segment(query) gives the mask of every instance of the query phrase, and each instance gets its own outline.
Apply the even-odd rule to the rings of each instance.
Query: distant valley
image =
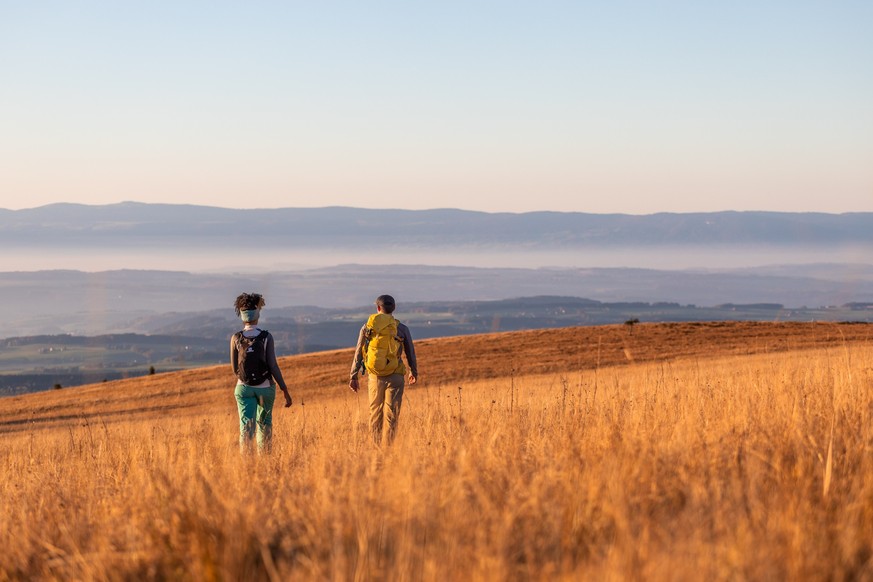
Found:
[[[0,383],[6,391],[39,389],[226,362],[228,337],[238,325],[230,305],[240,291],[258,291],[268,298],[262,323],[275,334],[283,354],[348,347],[377,294],[390,292],[399,300],[399,317],[409,322],[418,338],[565,326],[704,320],[869,321],[873,302],[873,213],[841,214],[738,212],[642,215],[601,215],[547,212],[494,214],[447,209],[414,211],[343,208],[226,209],[197,206],[126,203],[103,206],[60,204],[27,210],[0,210],[0,300],[7,309],[0,347]]]
[[[190,317],[225,317],[232,314],[232,300],[243,291],[259,291],[267,297],[266,317],[274,316],[277,308],[304,315],[371,304],[375,296],[388,291],[398,299],[402,311],[409,303],[442,303],[513,300],[521,297],[548,296],[582,297],[603,303],[626,302],[663,303],[709,307],[725,304],[780,304],[792,308],[816,308],[873,301],[873,265],[800,265],[752,269],[667,271],[650,269],[514,269],[401,265],[343,265],[324,268],[254,274],[126,270],[99,272],[64,271],[0,272],[0,303],[11,307],[6,313],[6,337],[51,334],[97,335],[125,333],[153,333]]]

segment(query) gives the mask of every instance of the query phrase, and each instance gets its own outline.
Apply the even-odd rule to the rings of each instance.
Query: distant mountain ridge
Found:
[[[490,213],[449,209],[417,210],[378,210],[343,207],[257,209],[233,209],[205,206],[126,202],[108,205],[54,204],[26,210],[0,210],[0,241],[16,241],[23,235],[48,244],[61,240],[83,244],[102,244],[122,238],[145,240],[165,237],[234,239],[267,236],[300,245],[318,247],[347,244],[478,245],[522,245],[526,248],[568,248],[594,246],[670,245],[696,244],[701,245],[818,245],[873,244],[873,212],[839,214],[766,212],[762,211],[694,213],[665,213],[642,215],[560,212]]]

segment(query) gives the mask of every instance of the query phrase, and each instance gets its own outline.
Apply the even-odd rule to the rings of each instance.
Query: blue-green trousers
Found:
[[[276,388],[274,384],[268,387],[254,387],[239,383],[235,387],[235,397],[237,402],[240,422],[240,435],[239,439],[241,450],[249,452],[256,432],[258,451],[269,451],[272,443],[272,411],[276,395]]]

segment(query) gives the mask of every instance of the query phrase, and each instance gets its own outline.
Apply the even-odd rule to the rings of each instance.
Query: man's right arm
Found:
[[[365,330],[366,326],[362,326],[360,330],[355,348],[355,350],[350,376],[356,376],[363,363],[363,347],[365,335]]]
[[[363,355],[362,351],[365,335],[365,331],[366,325],[363,325],[359,333],[358,339],[356,344],[352,367],[350,373],[349,388],[356,393],[358,389],[358,372],[362,365],[363,361]]]

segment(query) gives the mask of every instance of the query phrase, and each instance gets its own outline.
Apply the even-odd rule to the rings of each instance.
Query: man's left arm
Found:
[[[403,347],[405,353],[409,370],[409,383],[412,384],[416,383],[418,375],[417,361],[414,346],[413,339],[409,327],[402,323]]]

